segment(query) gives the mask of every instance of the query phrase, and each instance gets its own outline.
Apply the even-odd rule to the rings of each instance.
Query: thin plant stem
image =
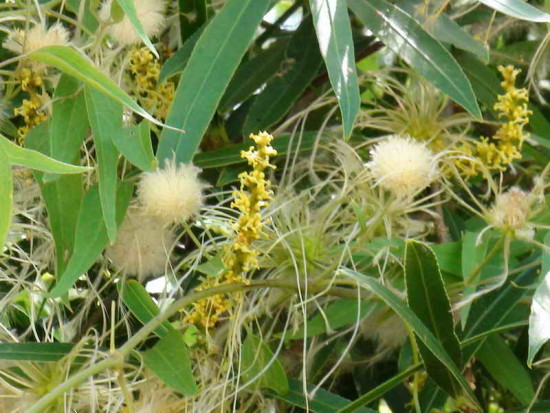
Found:
[[[492,249],[478,265],[473,269],[471,273],[465,281],[465,285],[468,285],[474,281],[486,265],[491,261],[501,248],[503,245],[505,240],[505,236],[501,236],[497,242]]]

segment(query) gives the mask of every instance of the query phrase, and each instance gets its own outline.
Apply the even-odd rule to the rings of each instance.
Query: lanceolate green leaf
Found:
[[[500,12],[519,19],[536,22],[550,22],[550,15],[532,6],[523,0],[477,0],[480,2]]]
[[[193,375],[186,345],[182,335],[178,331],[174,330],[164,335],[151,349],[141,353],[143,357],[145,365],[167,385],[186,396],[190,396],[195,395],[198,391]]]
[[[36,343],[28,342],[26,343],[0,343],[0,360],[30,361],[39,362],[47,362],[58,361],[70,353],[74,345],[70,343]]]
[[[138,17],[135,5],[134,0],[116,0],[128,18],[130,22],[135,29],[136,33],[147,47],[152,51],[154,55],[158,58],[158,53],[154,46],[151,42],[147,35],[141,22]]]
[[[256,385],[261,388],[269,388],[275,391],[281,396],[288,392],[289,388],[288,380],[282,366],[278,360],[273,358],[274,356],[270,348],[257,337],[249,332],[241,348],[241,367],[243,374],[243,379],[247,381],[256,380],[252,386]]]
[[[202,27],[186,40],[182,47],[175,52],[163,65],[160,72],[158,83],[161,83],[172,76],[180,73],[184,70],[196,44],[202,34],[204,27]]]
[[[93,264],[107,245],[109,240],[103,218],[98,185],[94,185],[84,197],[80,211],[76,229],[74,253],[73,253],[65,271],[58,279],[56,284],[50,294],[51,297],[58,297],[64,294],[70,289],[80,276],[84,274]],[[124,216],[133,191],[133,186],[126,183],[121,183],[117,195],[117,223],[121,222]]]
[[[550,272],[548,272],[542,279],[534,294],[531,306],[531,313],[529,319],[529,340],[528,361],[528,365],[531,365],[534,358],[543,345],[550,339]]]
[[[371,292],[384,302],[400,316],[403,321],[409,325],[419,339],[453,376],[461,387],[468,400],[479,409],[479,405],[469,385],[461,373],[459,368],[438,339],[413,311],[406,306],[404,302],[386,287],[375,279],[349,269],[342,269],[340,273],[357,281],[360,286]]]
[[[86,85],[85,90],[86,107],[90,124],[92,129],[95,148],[97,156],[100,194],[104,221],[106,226],[109,239],[111,242],[115,242],[117,229],[116,218],[117,167],[118,161],[118,151],[113,141],[113,137],[122,133],[122,113],[123,109],[122,105],[118,102]]]
[[[148,121],[142,121],[140,124],[127,127],[120,130],[119,133],[112,135],[112,141],[120,153],[130,162],[143,171],[151,171],[156,168],[157,162],[153,152],[149,126]]]
[[[280,76],[272,78],[265,88],[255,99],[249,111],[243,129],[246,134],[265,129],[278,121],[290,110],[297,98],[298,99],[314,78],[322,65],[322,57],[316,42],[316,37],[312,21],[308,18],[303,21],[290,40],[286,53],[289,64],[288,69]]]
[[[137,114],[147,119],[156,124],[163,125],[157,121],[141,107],[105,74],[96,67],[92,62],[72,48],[67,46],[49,46],[37,50],[29,54],[30,58],[54,67],[80,80],[91,87],[107,95],[126,106]]]
[[[332,87],[337,97],[341,111],[344,136],[348,137],[351,133],[354,121],[360,106],[360,97],[355,62],[354,46],[346,4],[341,0],[310,0],[310,4],[320,49],[326,65]]]
[[[469,81],[458,64],[449,52],[417,23],[411,16],[392,4],[382,0],[348,0],[348,5],[356,15],[371,30],[391,49],[400,56],[420,74],[462,106],[476,118],[481,119],[481,113]]]
[[[120,286],[120,291],[124,304],[129,308],[133,315],[137,317],[144,325],[154,317],[159,314],[160,310],[144,287],[138,282],[134,280],[129,280]],[[163,337],[176,329],[166,320],[161,326],[156,329],[155,332],[159,337]]]
[[[1,135],[0,136],[0,146],[8,157],[10,164],[24,166],[28,168],[44,172],[60,174],[71,174],[89,171],[91,168],[72,165],[58,161],[33,150],[27,149],[19,146]]]
[[[454,330],[450,301],[444,286],[435,254],[427,245],[414,241],[407,241],[405,253],[405,275],[408,305],[411,309],[434,335],[439,341],[458,368],[462,367],[460,344]],[[428,348],[424,343],[419,342],[419,349],[429,375],[443,388],[450,394],[455,397],[460,393],[460,387],[452,374]]]
[[[161,162],[172,157],[174,152],[178,162],[188,162],[192,160],[195,153],[230,79],[241,60],[254,34],[270,3],[270,0],[228,0],[220,11],[207,26],[197,43],[180,79],[166,123],[179,129],[183,129],[185,134],[165,128],[161,135],[157,157]]]
[[[2,201],[0,204],[0,248],[3,249],[6,238],[8,234],[11,223],[12,217],[13,190],[11,166],[9,157],[5,149],[0,144],[0,198]]]

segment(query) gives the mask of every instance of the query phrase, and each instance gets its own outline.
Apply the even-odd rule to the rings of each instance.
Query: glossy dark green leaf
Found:
[[[174,153],[178,162],[187,162],[191,161],[230,80],[254,35],[258,26],[270,4],[270,0],[228,0],[220,11],[210,22],[200,37],[181,76],[166,123],[185,131],[184,133],[165,128],[161,134],[157,157],[160,162],[172,158]]]
[[[550,272],[547,272],[536,289],[531,305],[531,313],[529,319],[529,337],[528,360],[528,365],[531,365],[536,355],[541,348],[550,338]]]
[[[193,375],[186,345],[182,335],[178,331],[174,330],[165,335],[150,349],[141,353],[143,357],[145,365],[163,382],[168,386],[179,392],[185,396],[193,396],[198,392],[198,388],[195,382]]]
[[[8,234],[12,219],[13,190],[12,175],[10,160],[6,151],[2,145],[0,145],[0,199],[2,199],[0,206],[0,248],[4,248],[5,241]]]
[[[121,104],[108,96],[86,85],[85,90],[86,109],[93,134],[94,144],[97,156],[99,182],[99,186],[103,216],[110,242],[115,242],[117,230],[116,215],[117,170],[118,160],[118,151],[113,141],[113,137],[122,133],[122,114],[123,108]]]
[[[312,399],[306,399],[304,392],[303,383],[294,379],[289,379],[289,391],[283,396],[272,393],[273,396],[290,404],[291,405],[304,409],[308,408],[312,413],[334,413],[349,404],[349,400],[321,388],[317,391]],[[353,412],[357,413],[375,413],[375,411],[371,409],[363,407],[360,407]],[[313,386],[307,385],[307,391],[309,392],[313,390]]]
[[[405,253],[405,277],[407,289],[407,300],[410,308],[439,341],[452,360],[455,366],[461,369],[462,359],[459,341],[455,333],[450,302],[440,272],[436,257],[432,250],[425,244],[414,241],[407,241]],[[419,342],[419,350],[429,375],[434,380],[453,397],[460,395],[460,386],[449,370],[443,364],[429,349],[427,345]]]
[[[153,152],[152,143],[150,134],[149,123],[143,120],[140,124],[127,127],[122,129],[117,133],[112,136],[112,141],[120,153],[131,163],[143,171],[151,171],[155,170],[157,166],[157,162]]]
[[[71,352],[74,345],[70,343],[35,343],[29,342],[27,343],[0,343],[0,360],[30,361],[37,362],[53,362],[61,359]]]
[[[160,72],[158,83],[160,84],[169,78],[180,73],[184,70],[197,42],[202,34],[204,27],[202,27],[192,34],[185,42],[182,47],[175,52],[163,65]]]
[[[316,35],[311,19],[305,19],[290,40],[286,53],[288,65],[284,73],[274,78],[267,84],[265,89],[256,97],[248,113],[243,129],[245,135],[254,132],[265,129],[277,122],[287,113],[315,77],[323,62],[316,40]]]
[[[142,24],[138,17],[136,7],[134,0],[115,0],[124,12],[128,19],[132,25],[136,33],[146,46],[146,47],[150,49],[154,55],[158,58],[158,53],[151,41],[148,37]]]
[[[41,192],[48,214],[48,219],[55,244],[56,252],[56,274],[62,274],[73,251],[76,226],[79,211],[83,195],[82,176],[77,174],[67,175],[51,175],[58,177],[52,181],[44,182],[45,175],[39,172],[33,173],[40,186]],[[51,133],[50,121],[46,121],[29,131],[25,139],[25,146],[49,156]]]
[[[284,395],[288,392],[289,388],[288,380],[281,364],[274,356],[272,351],[266,344],[253,334],[249,333],[243,343],[241,349],[241,370],[243,375],[243,379],[248,382],[254,380],[253,386],[272,389],[280,395]]]
[[[155,119],[142,108],[125,92],[105,74],[92,63],[89,59],[72,48],[67,46],[49,46],[36,50],[29,54],[29,58],[54,67],[75,78],[126,106],[137,114],[154,123],[159,124]]]
[[[144,287],[138,282],[134,280],[127,280],[119,290],[124,303],[130,310],[134,316],[144,324],[150,321],[154,317],[160,313],[160,310]],[[168,321],[165,321],[154,331],[159,337],[163,337],[176,330],[174,328]]]
[[[348,0],[348,5],[356,15],[371,30],[391,49],[400,56],[425,78],[462,106],[476,118],[481,119],[481,112],[479,108],[471,85],[461,68],[449,52],[436,40],[429,34],[409,15],[394,5],[383,0]]]
[[[477,0],[480,2],[500,12],[519,19],[536,22],[550,22],[550,15],[532,6],[523,0]]]
[[[529,374],[524,366],[518,359],[508,344],[497,334],[488,337],[477,353],[477,358],[491,375],[495,381],[501,385],[504,389],[509,390],[520,403],[525,404],[529,404],[532,400],[535,394],[532,382]]]
[[[84,274],[90,268],[100,255],[103,250],[108,244],[109,240],[103,217],[98,185],[94,185],[88,192],[83,199],[77,223],[76,230],[74,251],[64,273],[59,277],[55,286],[49,295],[52,297],[58,297],[64,294],[70,289],[80,276]],[[116,198],[117,202],[117,223],[120,223],[124,217],[128,205],[133,192],[133,186],[129,184],[122,182],[119,186]]]
[[[418,338],[442,364],[451,374],[462,389],[464,394],[472,405],[479,409],[479,405],[469,385],[461,373],[460,368],[456,364],[452,357],[447,352],[440,341],[412,310],[407,307],[404,302],[386,287],[377,280],[352,270],[348,269],[341,269],[341,274],[357,281],[360,286],[371,292],[385,303],[400,316],[403,321],[408,324]],[[446,340],[452,340],[447,337]]]
[[[277,43],[241,65],[231,80],[223,97],[220,103],[220,110],[225,111],[229,110],[237,104],[243,101],[249,97],[264,84],[276,75],[284,72],[285,43]]]
[[[182,42],[186,42],[207,20],[206,0],[178,0],[180,29],[180,35]]]
[[[319,45],[329,76],[332,87],[337,97],[342,115],[342,121],[345,138],[351,134],[356,116],[360,106],[360,95],[355,63],[354,46],[348,13],[345,1],[339,0],[309,0],[310,5]]]

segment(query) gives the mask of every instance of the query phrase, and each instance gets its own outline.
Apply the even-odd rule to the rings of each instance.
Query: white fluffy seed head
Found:
[[[167,224],[175,223],[186,221],[198,213],[203,205],[203,190],[206,186],[198,177],[200,169],[191,164],[177,164],[173,161],[166,161],[164,168],[142,175],[138,188],[138,199],[146,214],[160,219]]]
[[[158,34],[162,28],[165,21],[165,0],[134,0],[137,16],[143,27],[148,37]],[[107,30],[114,41],[124,46],[141,43],[142,41],[137,34],[133,26],[128,17],[125,14],[122,20],[109,26]],[[102,5],[99,12],[100,19],[106,22],[110,19],[112,0],[106,0]]]
[[[67,45],[69,42],[69,33],[62,24],[57,23],[48,28],[47,29],[44,23],[36,23],[31,29],[26,32],[22,30],[16,30],[10,33],[7,39],[4,43],[5,48],[17,54],[23,54],[32,52],[47,46],[52,46]]]
[[[506,192],[497,195],[494,203],[489,212],[489,220],[495,228],[505,231],[509,230],[514,231],[524,230],[528,226],[528,222],[531,206],[531,200],[529,194],[517,187],[513,187]]]
[[[135,210],[130,210],[118,230],[116,242],[107,248],[106,255],[112,262],[113,266],[119,271],[125,274],[137,276],[139,280],[144,280],[146,277],[163,273],[169,260],[169,251],[175,241],[175,237],[172,231],[157,218],[146,216]]]
[[[378,185],[400,197],[409,197],[428,186],[436,177],[438,173],[436,158],[430,149],[423,143],[414,140],[409,137],[403,137],[394,134],[378,144],[370,151],[371,159],[367,166],[371,174],[376,180]]]

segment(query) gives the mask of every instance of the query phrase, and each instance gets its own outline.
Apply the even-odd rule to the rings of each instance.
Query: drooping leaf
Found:
[[[163,382],[168,386],[179,392],[185,396],[193,396],[199,391],[194,379],[188,354],[186,345],[182,335],[178,331],[174,330],[169,332],[165,335],[150,349],[141,353],[143,357],[145,365]]]
[[[411,240],[407,242],[405,254],[405,275],[408,305],[430,331],[434,334],[453,361],[454,365],[461,369],[462,359],[459,341],[455,333],[450,302],[440,272],[436,257],[432,250],[425,244]],[[460,385],[451,373],[423,342],[418,342],[419,350],[429,375],[435,381],[452,396],[455,397],[460,394]]]
[[[134,316],[144,324],[150,321],[154,317],[159,314],[160,310],[144,287],[138,282],[134,280],[129,280],[124,283],[120,289],[120,292],[124,303],[130,310]],[[154,331],[159,337],[163,337],[172,332],[177,330],[167,321],[165,321]]]
[[[409,309],[401,299],[375,279],[349,269],[339,270],[343,275],[355,280],[364,288],[371,292],[385,303],[400,316],[403,321],[408,324],[418,338],[431,352],[453,376],[456,381],[461,387],[464,394],[472,405],[481,410],[477,401],[470,387],[465,379],[462,375],[460,369],[455,363],[442,344],[431,331],[420,319],[414,312]]]
[[[356,15],[371,30],[391,49],[406,61],[416,71],[472,114],[476,118],[481,119],[481,112],[477,104],[470,82],[458,64],[449,52],[436,40],[421,27],[411,16],[392,4],[382,0],[348,0],[348,5]]]
[[[118,153],[117,149],[113,141],[113,137],[122,133],[122,105],[108,96],[97,91],[86,85],[85,90],[86,107],[90,124],[92,129],[95,148],[97,156],[100,194],[103,217],[110,242],[114,242],[116,238],[117,228],[116,218],[117,214],[116,209],[117,175]]]
[[[312,21],[308,18],[303,21],[290,40],[286,53],[289,66],[282,75],[272,78],[265,88],[254,100],[247,116],[243,129],[244,135],[265,129],[280,120],[291,108],[296,100],[310,84],[321,67],[323,60],[316,42],[316,36]]]
[[[287,393],[289,389],[288,380],[281,364],[274,356],[271,350],[266,344],[253,334],[249,333],[243,343],[241,350],[241,369],[243,373],[243,379],[247,381],[254,380],[256,386],[262,388],[268,388],[276,391],[279,395],[283,395]]]
[[[0,198],[2,201],[0,204],[0,248],[3,249],[12,219],[13,188],[11,166],[9,157],[4,147],[0,144]]]
[[[535,356],[541,348],[550,338],[550,272],[547,272],[535,291],[531,306],[531,313],[529,319],[529,338],[528,361],[528,365],[531,366]]]
[[[532,400],[535,393],[530,376],[523,364],[518,359],[512,350],[508,345],[498,334],[494,334],[487,337],[484,343],[477,353],[477,358],[496,381],[504,388],[510,391],[519,402],[523,404],[529,404]]]
[[[134,29],[136,33],[143,42],[151,51],[157,58],[159,57],[158,53],[151,41],[148,37],[142,24],[138,17],[136,8],[134,0],[115,0],[128,18]]]
[[[156,168],[157,162],[153,152],[152,143],[150,134],[149,123],[143,120],[140,124],[127,127],[122,129],[117,133],[112,136],[112,141],[120,153],[130,162],[143,171],[151,171]]]
[[[91,168],[72,165],[50,158],[36,151],[21,147],[1,135],[0,136],[0,146],[9,160],[9,164],[24,166],[28,168],[44,172],[59,174],[72,174],[85,172],[90,170]]]
[[[504,14],[514,17],[518,19],[536,22],[550,22],[550,15],[532,6],[523,0],[477,0],[480,2]]]
[[[154,119],[150,114],[142,108],[115,83],[89,60],[72,48],[67,46],[47,46],[30,53],[27,57],[56,68],[67,74],[72,76],[126,106],[137,114],[154,123],[162,126],[162,124]]]
[[[166,123],[186,131],[183,133],[165,128],[161,134],[157,157],[161,163],[175,154],[177,162],[188,162],[192,160],[195,153],[234,71],[235,71],[255,33],[257,27],[266,12],[270,2],[269,0],[228,0],[220,11],[210,22],[200,37],[181,76]]]
[[[76,228],[74,252],[63,274],[59,277],[55,286],[50,293],[50,297],[58,297],[64,294],[70,289],[80,276],[84,274],[93,264],[107,245],[109,240],[103,217],[98,184],[94,185],[84,197],[79,214]],[[121,182],[118,189],[116,198],[117,202],[117,223],[121,222],[124,216],[133,191],[133,186],[125,182]]]
[[[26,342],[24,343],[0,343],[0,360],[30,361],[39,362],[49,362],[58,361],[70,353],[74,345],[70,343],[52,343],[46,342],[40,343]]]
[[[353,126],[360,104],[360,95],[355,63],[354,47],[346,3],[340,0],[309,0],[320,49],[326,65],[332,87],[337,97],[342,115],[342,121],[344,133],[344,137],[348,137],[352,132]]]

